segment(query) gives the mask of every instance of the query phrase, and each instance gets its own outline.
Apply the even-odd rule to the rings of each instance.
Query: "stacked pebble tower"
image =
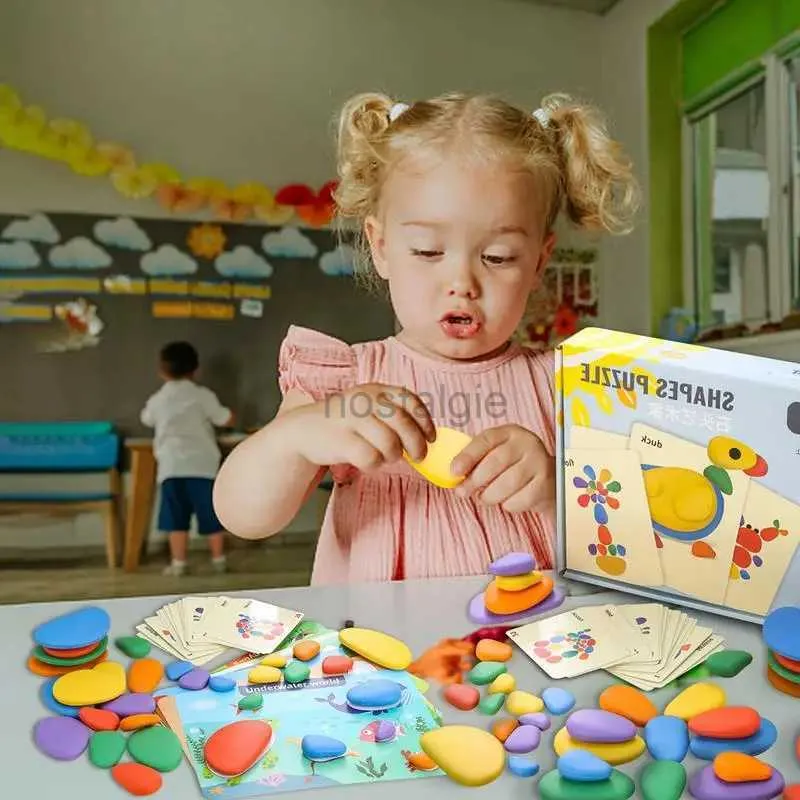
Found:
[[[527,553],[510,553],[489,564],[489,571],[494,577],[485,590],[472,599],[468,608],[468,616],[473,623],[484,625],[494,625],[515,622],[557,607],[565,600],[563,590],[555,586],[553,579],[537,571],[534,557]]]
[[[771,611],[765,619],[763,627],[763,637],[768,649],[767,654],[767,679],[774,688],[786,695],[800,698],[800,607],[783,607]]]

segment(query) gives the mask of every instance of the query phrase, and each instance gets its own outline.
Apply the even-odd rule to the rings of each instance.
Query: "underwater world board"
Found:
[[[253,686],[246,680],[252,665],[223,673],[236,681],[236,688],[229,692],[166,690],[158,706],[170,725],[179,725],[178,735],[183,739],[187,756],[197,777],[203,796],[210,799],[252,797],[317,788],[442,775],[438,770],[423,772],[414,768],[407,757],[421,750],[419,740],[423,732],[440,726],[439,715],[421,693],[414,677],[405,672],[382,670],[355,657],[353,671],[345,676],[324,676],[321,670],[322,661],[326,656],[343,654],[336,633],[319,638],[321,649],[319,655],[309,663],[311,674],[307,682],[293,686],[284,684]],[[242,776],[226,779],[212,773],[204,763],[204,744],[216,731],[228,724],[243,719],[257,719],[267,722],[273,731],[270,746],[258,763]],[[369,679],[390,679],[402,686],[402,704],[388,712],[355,712],[346,705],[346,694],[354,686]],[[324,763],[313,763],[303,756],[300,743],[306,734],[327,736],[341,741],[348,749],[343,757]],[[255,710],[241,710],[238,705],[241,698],[258,693],[264,694],[263,706]],[[395,727],[392,741],[375,742],[379,722],[387,722]]]

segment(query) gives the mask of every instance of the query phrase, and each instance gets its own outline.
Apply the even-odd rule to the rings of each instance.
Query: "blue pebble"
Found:
[[[549,713],[556,715],[561,715],[566,713],[574,707],[576,700],[573,694],[565,689],[557,687],[551,687],[544,690],[541,697]]]
[[[678,717],[668,716],[659,716],[649,720],[644,729],[644,736],[647,747],[653,759],[660,760],[681,762],[685,757],[689,748],[689,736],[686,722]]]
[[[222,693],[230,691],[234,689],[237,683],[231,678],[224,676],[212,676],[209,680],[208,686],[213,691]]]
[[[41,686],[39,694],[42,702],[45,707],[52,712],[59,715],[77,718],[79,713],[79,707],[74,707],[63,705],[53,697],[52,688],[58,677],[53,677],[44,682]]]
[[[762,629],[762,636],[767,648],[787,657],[796,660],[800,659],[800,607],[786,606],[771,611],[765,618]]]
[[[750,737],[735,739],[726,739],[720,740],[697,736],[690,737],[690,751],[698,758],[711,761],[720,753],[728,751],[740,752],[749,755],[756,756],[768,750],[777,740],[778,733],[774,724],[762,717],[760,729]]]
[[[612,767],[600,758],[585,750],[575,749],[567,752],[557,759],[557,770],[564,779],[580,782],[594,782],[607,780],[612,775]]]
[[[187,673],[194,669],[194,665],[188,661],[174,661],[167,665],[165,671],[167,678],[171,681],[177,681]]]
[[[368,710],[373,711],[390,709],[400,705],[403,686],[394,681],[383,679],[375,679],[358,684],[350,689],[347,694],[347,704],[357,710]]]
[[[524,757],[513,755],[508,758],[507,766],[510,772],[515,775],[521,777],[533,777],[538,773],[540,768],[538,764]]]
[[[302,738],[301,746],[303,754],[306,758],[312,761],[329,761],[342,757],[347,751],[347,746],[339,740],[334,738],[322,735],[307,735]]]
[[[50,620],[36,627],[33,632],[33,640],[38,645],[58,649],[63,649],[83,647],[100,641],[106,636],[110,628],[111,621],[107,612],[101,608],[93,606],[86,606]]]

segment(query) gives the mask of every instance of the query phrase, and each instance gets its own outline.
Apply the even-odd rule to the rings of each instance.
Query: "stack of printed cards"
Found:
[[[187,597],[164,606],[136,628],[138,635],[157,647],[181,660],[186,660],[196,665],[203,665],[213,660],[230,648],[265,655],[273,652],[303,618],[302,612],[282,608],[262,601],[240,598],[214,597]]]
[[[507,636],[553,679],[574,677],[601,669],[645,691],[661,688],[703,661],[723,645],[724,640],[709,628],[698,625],[696,620],[681,611],[668,609],[660,604],[633,604],[583,607],[513,629]]]

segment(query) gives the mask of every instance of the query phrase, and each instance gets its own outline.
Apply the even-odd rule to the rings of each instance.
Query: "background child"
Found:
[[[402,330],[396,337],[351,346],[310,329],[290,328],[279,356],[279,378],[284,400],[276,419],[237,448],[220,470],[215,489],[216,509],[230,531],[248,539],[273,535],[287,525],[330,465],[336,482],[321,531],[312,578],[313,583],[384,580],[483,573],[491,560],[513,549],[533,552],[541,569],[554,567],[555,476],[554,357],[510,343],[531,292],[537,290],[555,242],[554,225],[562,209],[579,228],[620,232],[628,230],[637,198],[629,164],[593,110],[561,96],[550,96],[533,115],[492,97],[450,95],[406,106],[378,93],[353,97],[340,117],[338,207],[342,216],[356,221],[367,273],[387,286]],[[435,435],[434,425],[452,425],[453,398],[473,400],[469,414],[460,414],[459,426],[475,438],[450,465],[454,473],[467,477],[456,491],[437,488],[415,473],[403,459],[403,451],[420,460]]]
[[[219,468],[220,454],[213,426],[230,426],[234,415],[222,405],[210,389],[198,385],[193,381],[200,365],[196,349],[189,342],[173,342],[165,346],[160,352],[160,375],[164,382],[160,390],[149,398],[141,414],[142,423],[155,429],[154,451],[158,466],[157,479],[160,485],[161,499],[158,520],[159,529],[169,534],[171,562],[163,574],[178,576],[185,574],[187,558],[188,534],[192,516],[196,516],[198,532],[207,537],[215,571],[221,572],[226,568],[223,527],[213,509],[213,482]]]

